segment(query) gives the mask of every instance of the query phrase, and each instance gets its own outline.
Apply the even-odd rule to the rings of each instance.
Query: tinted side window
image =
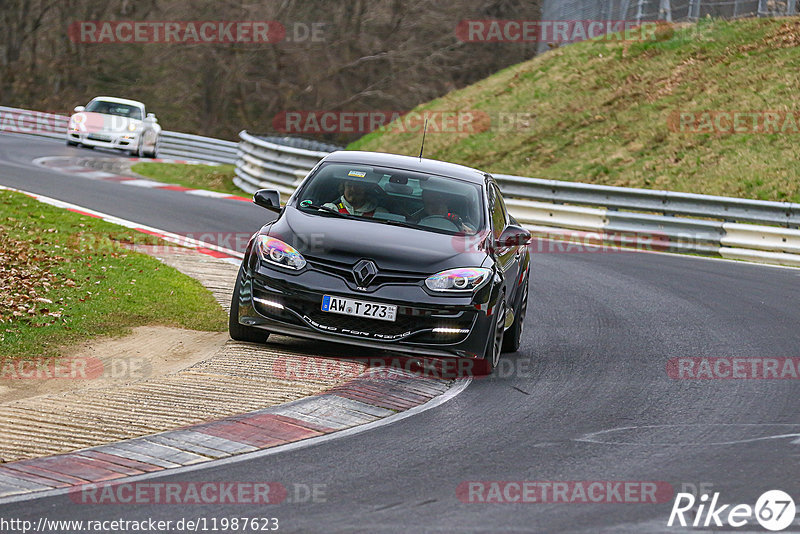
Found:
[[[508,221],[506,209],[500,193],[496,185],[492,184],[491,188],[492,212],[491,210],[493,232],[496,239],[499,238],[506,226]]]

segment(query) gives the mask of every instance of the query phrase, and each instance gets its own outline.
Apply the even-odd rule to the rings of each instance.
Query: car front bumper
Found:
[[[239,320],[241,324],[287,335],[343,343],[370,349],[386,350],[418,355],[470,358],[483,357],[490,335],[492,324],[493,299],[489,288],[480,289],[476,296],[435,296],[428,293],[420,284],[386,284],[369,292],[354,292],[342,278],[311,269],[299,274],[281,272],[261,266],[256,260],[252,269],[245,269],[239,295]],[[397,306],[397,319],[391,322],[321,311],[323,294]]]
[[[74,143],[78,143],[89,146],[114,149],[129,150],[133,150],[138,149],[138,145],[140,138],[139,132],[103,132],[89,133],[71,130],[67,132],[67,140]]]

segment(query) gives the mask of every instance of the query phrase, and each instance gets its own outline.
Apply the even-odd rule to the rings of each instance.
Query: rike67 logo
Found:
[[[715,492],[710,501],[708,494],[703,494],[697,499],[690,493],[677,493],[667,526],[697,527],[706,528],[714,526],[740,528],[746,525],[752,525],[755,521],[762,527],[770,531],[780,531],[785,529],[793,523],[796,515],[795,503],[790,495],[780,490],[769,490],[761,495],[757,500],[754,507],[747,504],[739,504],[735,505],[719,503],[720,492]]]

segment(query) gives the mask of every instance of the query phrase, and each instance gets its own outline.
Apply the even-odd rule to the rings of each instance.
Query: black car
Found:
[[[309,174],[281,209],[278,191],[262,190],[255,193],[253,202],[280,214],[251,238],[237,278],[230,311],[229,332],[234,340],[262,342],[270,332],[417,355],[471,359],[477,372],[492,372],[502,353],[519,349],[526,311],[530,262],[527,246],[530,236],[507,212],[500,190],[491,175],[468,167],[433,160],[380,153],[341,151],[326,156]]]

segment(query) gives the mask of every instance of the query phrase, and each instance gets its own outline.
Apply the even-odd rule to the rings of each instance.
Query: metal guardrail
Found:
[[[800,225],[800,204],[763,201],[664,191],[627,188],[496,174],[496,179],[507,200],[508,208],[518,221],[540,236],[570,240],[600,240],[642,247],[652,246],[654,250],[719,255],[732,258],[800,266],[800,230],[794,229]],[[298,184],[328,151],[301,149],[258,138],[241,131],[235,183],[250,193],[262,188],[278,189],[283,195],[290,195]]]
[[[169,131],[161,131],[158,153],[159,157],[167,157],[180,158],[215,163],[235,164],[237,160],[237,142],[223,140],[196,135]]]
[[[200,161],[212,163],[222,163],[235,164],[237,157],[237,143],[203,136],[169,131],[162,131],[160,135],[158,156]],[[7,132],[41,136],[56,139],[64,139],[70,118],[65,115],[27,110],[0,106],[0,133]]]
[[[234,183],[246,192],[252,193],[259,189],[267,188],[276,189],[285,195],[290,195],[305,176],[319,161],[330,152],[330,145],[297,139],[291,139],[292,146],[285,139],[256,137],[244,130],[240,132],[239,155],[236,165]]]
[[[649,245],[655,250],[719,255],[723,257],[796,266],[800,265],[800,230],[796,229],[800,221],[800,203],[774,202],[665,191],[648,190],[539,179],[499,174],[494,176],[506,197],[509,209],[517,219],[540,235],[549,235],[551,227],[581,232],[593,232],[606,240]],[[563,238],[572,239],[576,235],[567,233]]]
[[[0,133],[7,132],[42,136],[44,137],[65,139],[65,136],[69,121],[69,117],[58,114],[44,112],[40,112],[0,106]]]
[[[730,222],[740,221],[795,227],[800,226],[800,204],[754,200],[666,191],[617,187],[515,176],[511,175],[495,174],[494,176],[506,196],[562,204],[602,206],[612,210],[628,210],[652,212],[667,215],[685,215],[719,219]]]

